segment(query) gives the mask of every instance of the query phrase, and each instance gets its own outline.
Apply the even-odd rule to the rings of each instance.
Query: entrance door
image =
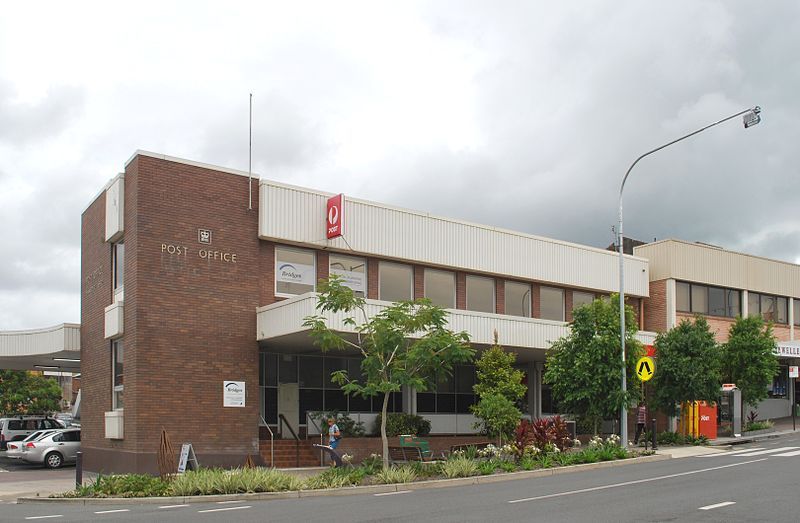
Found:
[[[278,387],[278,414],[284,416],[295,432],[299,434],[299,388],[297,383],[280,383]],[[280,434],[284,438],[290,438],[291,434],[287,429],[286,433]],[[279,416],[279,426],[281,425]]]

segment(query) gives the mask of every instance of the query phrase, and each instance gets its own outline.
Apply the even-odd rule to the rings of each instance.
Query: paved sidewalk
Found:
[[[727,452],[723,449],[706,446],[661,446],[656,451],[656,455],[669,455],[673,458],[682,458],[700,456]]]

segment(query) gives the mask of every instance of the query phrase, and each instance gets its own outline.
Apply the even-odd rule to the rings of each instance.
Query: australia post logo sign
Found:
[[[340,194],[327,199],[326,220],[327,239],[332,239],[343,235],[344,205],[344,194]]]

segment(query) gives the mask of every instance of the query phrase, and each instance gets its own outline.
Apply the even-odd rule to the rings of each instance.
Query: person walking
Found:
[[[638,444],[640,436],[645,432],[647,417],[646,409],[644,404],[639,404],[637,411],[637,424],[635,436],[634,440],[634,444]]]
[[[341,438],[341,433],[336,421],[332,416],[327,420],[329,428],[328,430],[329,440],[329,445],[332,449],[336,449]]]

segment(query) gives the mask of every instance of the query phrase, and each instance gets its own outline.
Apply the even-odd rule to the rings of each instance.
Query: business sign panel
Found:
[[[308,265],[296,263],[287,263],[289,262],[279,265],[276,276],[277,281],[289,283],[295,283],[307,285],[313,285],[315,281],[315,267],[312,265]]]
[[[245,407],[245,382],[241,381],[223,381],[223,407]]]
[[[326,218],[326,224],[327,238],[332,239],[343,235],[344,209],[344,194],[340,194],[327,199]]]
[[[362,272],[351,271],[335,268],[331,268],[329,273],[339,276],[342,280],[342,284],[348,287],[354,291],[359,291],[366,294],[366,281],[365,274]]]

